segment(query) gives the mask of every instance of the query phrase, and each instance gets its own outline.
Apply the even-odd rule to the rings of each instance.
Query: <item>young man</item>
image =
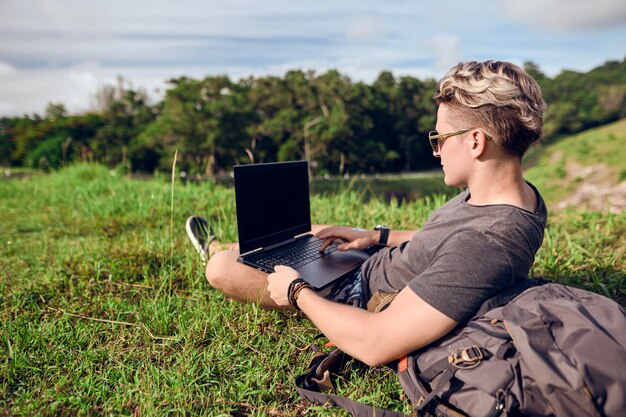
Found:
[[[526,278],[542,241],[547,217],[546,207],[537,190],[522,177],[521,159],[528,147],[541,136],[545,106],[538,84],[520,68],[510,63],[488,61],[461,63],[450,70],[439,82],[435,94],[438,105],[436,131],[429,134],[434,156],[440,158],[446,184],[467,189],[437,210],[419,231],[390,231],[385,242],[387,246],[368,259],[358,271],[326,291],[317,292],[301,281],[297,271],[285,266],[276,266],[275,272],[269,275],[236,262],[238,254],[236,246],[215,253],[208,261],[206,275],[210,285],[239,301],[258,302],[265,307],[298,308],[341,350],[371,366],[387,363],[436,340],[471,318],[485,300]],[[379,242],[382,233],[342,227],[318,227],[313,228],[318,237],[328,241],[341,240],[338,250],[364,249]],[[359,308],[380,299],[394,299],[385,310],[376,312]],[[188,220],[188,231],[206,225],[198,217]],[[206,247],[205,242],[200,238],[200,245]]]

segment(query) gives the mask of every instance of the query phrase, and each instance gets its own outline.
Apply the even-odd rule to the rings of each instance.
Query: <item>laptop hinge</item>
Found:
[[[287,240],[265,247],[258,248],[247,252],[242,254],[240,254],[240,258],[245,257],[252,254],[266,252],[271,250],[294,242],[301,239],[307,238],[311,236],[311,234],[308,234],[297,237],[291,238]]]
[[[248,257],[250,255],[263,253],[293,242],[297,239],[293,238],[286,241],[281,242],[267,247],[261,247],[247,252],[240,255],[239,257],[242,258]]]
[[[290,244],[296,241],[295,237],[290,239],[286,240],[270,246],[262,248],[263,251],[269,251],[279,247],[283,246],[287,244]]]
[[[247,257],[247,256],[255,253],[259,253],[263,251],[263,248],[258,248],[253,250],[252,250],[245,253],[240,254],[239,258]]]

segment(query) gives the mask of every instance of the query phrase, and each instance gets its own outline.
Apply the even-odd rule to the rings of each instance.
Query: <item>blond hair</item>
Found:
[[[532,143],[540,138],[543,132],[543,116],[547,106],[542,97],[540,88],[536,81],[521,68],[509,62],[492,61],[478,62],[473,61],[457,64],[439,82],[435,91],[436,104],[447,104],[454,116],[467,125],[461,127],[466,128],[481,127],[493,141],[497,143],[508,153],[521,157]]]

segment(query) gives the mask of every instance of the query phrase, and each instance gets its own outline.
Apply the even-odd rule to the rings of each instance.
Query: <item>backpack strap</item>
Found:
[[[431,407],[431,402],[437,398],[444,388],[451,381],[458,369],[469,369],[478,366],[483,360],[493,356],[487,349],[475,345],[468,347],[451,351],[450,355],[434,362],[427,368],[415,376],[418,381],[413,380],[408,372],[415,372],[415,367],[414,363],[403,359],[398,368],[398,375],[403,388],[409,389],[416,398],[412,398],[415,404],[414,412],[419,415],[421,411]],[[429,386],[419,381],[430,381],[441,373],[437,384],[429,390],[425,387]]]
[[[461,349],[451,352],[449,356],[443,358],[433,363],[419,374],[421,378],[427,381],[431,381],[435,376],[449,368],[453,370],[460,369],[468,369],[477,366],[483,359],[487,359],[493,355],[487,350],[476,345]]]
[[[374,417],[409,417],[404,414],[389,410],[373,407],[345,397],[324,392],[333,388],[331,375],[337,373],[342,370],[346,362],[350,357],[339,349],[335,349],[329,353],[316,353],[307,372],[299,376],[296,380],[296,387],[301,396],[314,403],[323,405],[328,404],[335,407],[339,407],[351,413],[355,416]]]
[[[339,395],[323,393],[305,389],[298,386],[298,391],[302,397],[314,403],[321,404],[321,405],[328,404],[331,406],[341,408],[349,412],[354,416],[373,417],[408,417],[407,415],[394,411],[373,407]]]

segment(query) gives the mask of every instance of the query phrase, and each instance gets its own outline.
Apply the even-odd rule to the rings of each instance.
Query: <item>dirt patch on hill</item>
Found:
[[[618,182],[617,176],[610,168],[603,164],[596,164],[589,166],[582,166],[573,162],[567,163],[567,180],[580,183],[568,197],[558,203],[558,208],[564,208],[570,206],[574,206],[582,209],[596,211],[603,211],[608,210],[614,213],[620,213],[626,210],[626,181]]]

